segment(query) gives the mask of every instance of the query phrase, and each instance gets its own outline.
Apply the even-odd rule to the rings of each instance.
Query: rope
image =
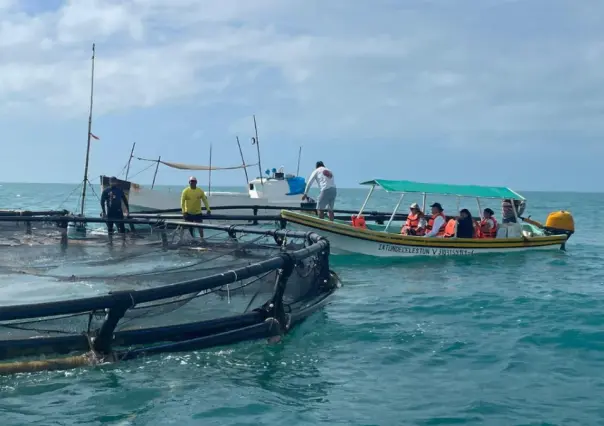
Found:
[[[96,196],[97,199],[100,203],[100,198],[96,193],[96,191],[95,191],[93,186],[89,180],[87,180],[87,182],[89,185],[92,192],[94,196]]]
[[[227,284],[227,301],[229,305],[230,303],[230,293],[229,284]],[[238,279],[238,277],[236,271],[232,270],[228,272],[232,272],[235,276],[235,278],[234,282],[240,281]]]
[[[143,169],[128,178],[132,179],[149,169],[154,166],[154,164],[150,164],[149,166]],[[155,160],[156,162],[158,161],[156,160]]]
[[[75,191],[81,188],[82,184],[78,184],[69,194],[61,203],[59,206],[59,208],[63,207],[63,206],[73,194]]]

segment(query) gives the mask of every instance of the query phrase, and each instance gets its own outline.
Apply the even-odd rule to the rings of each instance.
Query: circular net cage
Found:
[[[34,214],[0,214],[0,242],[3,252],[0,262],[0,275],[4,294],[0,312],[0,373],[59,368],[105,361],[119,361],[160,352],[187,351],[253,339],[278,337],[327,303],[339,284],[329,268],[329,242],[316,234],[251,226],[196,224],[155,220],[127,219],[118,222],[110,233],[104,220],[70,216],[60,212]],[[59,360],[40,362],[29,359],[52,354],[64,355]]]

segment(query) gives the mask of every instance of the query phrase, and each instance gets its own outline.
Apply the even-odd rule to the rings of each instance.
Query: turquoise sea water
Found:
[[[274,346],[253,342],[200,352],[158,356],[106,367],[0,377],[1,425],[312,425],[316,424],[385,425],[487,424],[492,425],[526,425],[530,424],[587,425],[603,424],[604,360],[604,229],[598,214],[604,207],[604,194],[528,193],[527,214],[542,222],[550,210],[567,209],[573,213],[578,229],[569,242],[567,252],[512,254],[458,258],[413,259],[390,262],[332,256],[332,267],[345,282],[332,303]],[[8,208],[57,208],[73,188],[67,185],[28,185],[6,184],[0,187],[0,206]],[[43,292],[79,293],[77,288],[54,289],[35,281],[16,284],[0,276],[0,298],[15,303],[41,298]],[[365,197],[365,190],[339,190],[338,208],[357,208]],[[391,210],[397,200],[379,192],[369,209]],[[456,208],[456,200],[440,197],[441,202],[449,213]],[[97,202],[91,194],[88,213],[98,214]],[[77,204],[77,193],[65,204],[70,210]],[[460,204],[476,213],[474,202]],[[410,197],[404,204],[419,201]]]

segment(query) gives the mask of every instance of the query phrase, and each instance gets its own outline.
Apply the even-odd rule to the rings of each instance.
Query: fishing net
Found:
[[[103,221],[56,214],[0,215],[0,242],[3,252],[0,262],[3,301],[0,307],[0,359],[56,353],[64,354],[87,350],[104,358],[125,359],[156,351],[189,350],[254,338],[280,335],[326,302],[338,285],[328,266],[329,246],[327,241],[314,234],[255,227],[193,224],[147,220],[124,220],[128,233],[108,235]],[[161,342],[173,342],[156,346],[149,346]]]

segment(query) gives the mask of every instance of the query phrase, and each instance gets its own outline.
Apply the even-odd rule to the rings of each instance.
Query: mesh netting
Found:
[[[0,279],[3,289],[3,302],[0,308],[0,344],[7,348],[8,342],[34,338],[43,339],[82,335],[96,336],[113,311],[118,311],[118,297],[98,297],[113,292],[127,292],[129,305],[110,332],[118,334],[158,327],[177,327],[189,324],[201,324],[195,334],[201,335],[203,326],[219,319],[241,318],[241,326],[248,320],[262,321],[280,309],[286,314],[306,309],[326,294],[327,249],[316,248],[319,243],[326,247],[325,241],[312,241],[307,234],[266,229],[200,225],[190,234],[189,229],[164,223],[129,223],[126,235],[116,234],[109,236],[103,224],[88,225],[86,234],[68,235],[75,228],[50,218],[42,221],[0,221],[0,244],[4,245],[0,265]],[[29,318],[38,308],[35,304],[11,308],[6,306],[33,303],[74,300],[74,307],[89,297],[97,297],[85,309],[49,307],[51,314]],[[282,277],[285,269],[287,273],[285,286]],[[249,313],[263,313],[255,319]]]

